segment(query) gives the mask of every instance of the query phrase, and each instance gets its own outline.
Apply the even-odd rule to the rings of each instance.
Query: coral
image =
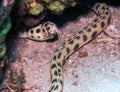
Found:
[[[3,74],[4,75],[6,69],[5,68],[8,64],[8,60],[6,54],[6,50],[5,41],[4,43],[7,34],[9,31],[11,27],[11,21],[9,15],[9,14],[11,10],[12,5],[14,4],[14,0],[2,0],[0,4],[0,19],[1,17],[0,24],[0,84],[3,78]]]
[[[64,10],[65,8],[64,4],[60,3],[62,2],[56,1],[51,2],[48,6],[48,9],[51,11],[58,13]]]
[[[24,1],[28,9],[28,13],[34,15],[38,15],[43,12],[47,10],[48,10],[57,14],[59,14],[66,8],[70,7],[74,7],[77,3],[77,1],[75,0],[23,0],[23,3]]]
[[[6,51],[6,47],[4,43],[4,41],[9,30],[10,30],[11,26],[11,22],[9,17],[7,17],[4,21],[1,26],[0,33],[0,50],[1,48],[0,54],[0,58],[1,58],[5,55]]]
[[[9,14],[11,10],[11,8],[13,4],[14,1],[12,0],[10,1],[8,0],[8,2],[5,0],[3,0],[0,7],[0,18],[1,16],[0,25],[0,58],[1,58],[5,55],[6,51],[6,48],[4,42],[5,39],[7,34],[11,27],[11,23],[10,19]]]

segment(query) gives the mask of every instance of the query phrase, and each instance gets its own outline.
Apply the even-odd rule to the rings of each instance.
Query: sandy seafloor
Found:
[[[110,6],[111,16],[111,21],[109,25],[105,30],[105,33],[103,32],[95,39],[91,42],[87,44],[75,53],[68,58],[64,67],[64,87],[63,92],[120,92],[120,6],[118,7]],[[15,69],[19,71],[22,67],[25,77],[26,82],[24,85],[26,89],[24,92],[48,92],[49,87],[51,82],[50,77],[50,62],[56,48],[57,49],[60,45],[60,44],[67,40],[69,37],[78,32],[95,18],[95,14],[92,12],[83,15],[79,14],[78,18],[73,21],[69,21],[65,23],[60,27],[59,28],[59,33],[58,31],[59,39],[54,42],[38,42],[27,39],[20,39],[18,38],[14,40],[10,39],[10,46],[9,50],[11,51],[9,54],[11,59],[15,61],[13,65]],[[71,14],[69,14],[65,17],[67,18],[67,16],[71,16]],[[61,20],[56,21],[59,22],[63,20]]]

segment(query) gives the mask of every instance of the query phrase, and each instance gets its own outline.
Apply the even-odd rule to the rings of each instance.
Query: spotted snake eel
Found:
[[[51,62],[51,78],[52,82],[51,87],[49,91],[50,92],[62,92],[63,90],[63,66],[65,62],[65,61],[69,56],[75,52],[80,48],[92,40],[106,28],[110,21],[110,13],[109,9],[107,5],[103,3],[97,3],[93,8],[93,9],[97,15],[97,16],[93,21],[80,31],[65,42],[56,50]],[[28,32],[21,35],[19,36],[24,37],[34,40],[39,41],[49,40],[48,39],[54,38],[57,33],[57,29],[55,24],[51,22],[46,22],[42,24],[29,30]]]
[[[73,36],[64,43],[56,50],[51,62],[51,78],[52,82],[51,87],[49,91],[50,92],[62,92],[63,90],[63,65],[65,64],[65,60],[72,54],[78,50],[80,48],[89,42],[93,39],[99,34],[106,28],[110,21],[110,12],[107,5],[105,4],[97,3],[93,8],[97,15],[97,17],[89,24],[78,33]],[[46,22],[42,24],[29,30],[28,32],[21,35],[20,33],[21,38],[22,37],[31,38],[29,39],[40,41],[48,40],[49,39],[54,38],[57,33],[57,28],[55,24],[51,22]]]

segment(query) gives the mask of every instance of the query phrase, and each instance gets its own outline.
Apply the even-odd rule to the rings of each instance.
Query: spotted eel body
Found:
[[[93,10],[97,13],[97,17],[86,27],[78,33],[71,38],[66,42],[62,44],[59,48],[59,49],[56,50],[54,55],[52,59],[51,66],[51,78],[52,82],[51,87],[49,91],[50,92],[62,92],[63,88],[63,66],[65,62],[65,61],[70,55],[83,46],[87,43],[91,41],[93,39],[104,30],[107,26],[110,20],[110,13],[107,5],[106,4],[102,4],[98,3],[94,6]]]

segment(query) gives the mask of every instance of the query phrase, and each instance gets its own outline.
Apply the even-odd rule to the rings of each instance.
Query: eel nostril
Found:
[[[36,33],[40,33],[40,31],[42,30],[38,29],[37,28]]]

